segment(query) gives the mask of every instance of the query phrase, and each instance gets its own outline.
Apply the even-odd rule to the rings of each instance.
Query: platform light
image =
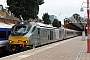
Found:
[[[83,11],[82,5],[83,5],[83,3],[87,3],[87,7],[84,8],[87,8],[87,36],[88,34],[87,43],[87,53],[90,53],[90,29],[88,29],[90,26],[89,21],[90,23],[90,9],[89,2],[90,4],[89,0],[86,1],[88,2],[84,2],[82,3],[81,7],[80,11]]]
[[[81,7],[80,11],[83,12],[85,10]]]

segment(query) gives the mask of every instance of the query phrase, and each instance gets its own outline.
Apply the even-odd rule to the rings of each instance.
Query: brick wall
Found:
[[[11,24],[14,24],[18,21],[16,20],[7,19],[3,18],[0,18],[0,22]]]

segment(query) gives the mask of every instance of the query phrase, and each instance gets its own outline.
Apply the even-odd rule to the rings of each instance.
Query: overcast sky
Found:
[[[80,12],[80,9],[83,2],[86,2],[88,0],[44,0],[45,3],[39,6],[40,10],[39,11],[39,15],[38,13],[39,18],[43,18],[41,16],[44,14],[42,13],[47,13],[47,11],[49,15],[53,15],[57,16],[57,17],[62,23],[63,25],[63,20],[66,16],[66,18],[71,17],[74,13],[78,13],[79,15],[83,17],[86,16],[86,11],[82,12]],[[7,0],[0,0],[0,4],[4,5],[4,7],[7,6],[6,1]],[[87,3],[84,3],[83,6],[84,7],[88,6],[85,4]],[[86,8],[83,9],[86,10]]]

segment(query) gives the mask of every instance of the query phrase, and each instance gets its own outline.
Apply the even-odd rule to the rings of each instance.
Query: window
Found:
[[[0,31],[0,38],[6,38],[6,31]]]
[[[8,37],[10,35],[11,31],[8,31]]]
[[[21,33],[25,33],[27,29],[27,26],[17,26],[13,29],[15,29],[15,32]]]
[[[40,34],[40,28],[38,28],[38,34]]]
[[[0,6],[0,10],[2,10],[2,6]]]
[[[32,32],[34,32],[36,28],[36,26],[34,26],[32,30]]]

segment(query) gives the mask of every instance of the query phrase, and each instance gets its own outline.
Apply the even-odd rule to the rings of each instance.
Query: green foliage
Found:
[[[44,24],[50,24],[51,22],[49,18],[49,17],[48,13],[44,13],[46,14],[43,14],[42,19],[44,20]]]
[[[36,0],[38,1],[37,4],[40,5],[44,3],[44,1],[42,0]]]
[[[59,27],[61,27],[61,21],[59,21]]]
[[[8,8],[11,12],[12,13],[13,13],[15,17],[16,17],[20,18],[20,14],[22,16],[24,20],[26,20],[30,18],[34,18],[33,19],[37,18],[37,17],[39,10],[39,5],[43,4],[44,2],[44,0],[7,0],[7,5],[10,7]]]
[[[53,23],[51,24],[55,27],[59,27],[58,28],[61,26],[61,22],[59,21],[57,20],[59,19],[54,19]]]

